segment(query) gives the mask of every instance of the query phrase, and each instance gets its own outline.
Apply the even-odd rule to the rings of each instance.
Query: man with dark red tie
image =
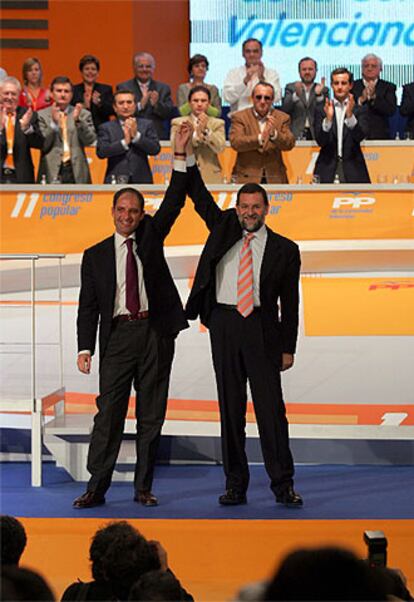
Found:
[[[164,256],[163,243],[185,203],[186,185],[185,147],[192,133],[191,125],[185,123],[177,134],[171,183],[157,212],[152,217],[145,214],[143,195],[136,188],[123,188],[114,195],[112,214],[115,226],[115,234],[85,251],[82,263],[78,318],[78,369],[85,374],[89,374],[99,321],[100,371],[100,393],[97,399],[98,412],[95,417],[88,455],[88,470],[91,474],[86,492],[74,501],[74,507],[80,509],[93,507],[105,503],[105,494],[110,485],[121,442],[132,384],[137,392],[136,413],[137,425],[136,442],[137,458],[134,482],[135,491],[134,500],[146,506],[156,506],[158,501],[151,491],[157,450],[166,411],[169,380],[174,352],[175,338],[180,331],[188,326],[180,298]]]
[[[0,84],[0,97],[1,101],[0,116],[0,182],[4,184],[25,183],[29,184],[34,183],[34,168],[30,150],[32,147],[41,148],[43,143],[43,138],[40,132],[37,115],[31,108],[27,109],[17,106],[21,89],[20,83],[16,78],[7,76]]]

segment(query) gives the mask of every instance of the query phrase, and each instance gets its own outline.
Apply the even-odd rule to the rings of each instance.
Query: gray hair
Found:
[[[155,69],[156,63],[154,57],[150,53],[144,52],[139,52],[133,55],[133,64],[135,68],[135,65],[141,57],[149,60],[151,64],[153,69]]]
[[[18,79],[12,76],[7,76],[1,80],[0,83],[0,89],[2,90],[5,84],[12,84],[17,87],[18,92],[20,95],[21,89],[21,85]]]
[[[377,55],[373,53],[369,53],[362,58],[361,62],[362,66],[363,64],[366,60],[372,59],[375,59],[379,64],[381,71],[383,68],[383,62],[381,58]]]

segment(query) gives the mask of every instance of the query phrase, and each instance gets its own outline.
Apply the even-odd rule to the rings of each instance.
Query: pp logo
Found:
[[[40,195],[39,193],[31,193],[28,195],[25,193],[18,193],[16,202],[12,210],[11,214],[11,218],[18,218],[23,211],[23,218],[29,218],[31,217],[39,199]],[[29,198],[26,200],[27,196]]]
[[[335,197],[332,206],[335,210],[342,207],[350,207],[353,209],[359,209],[359,208],[375,204],[376,199],[372,197],[353,197]]]

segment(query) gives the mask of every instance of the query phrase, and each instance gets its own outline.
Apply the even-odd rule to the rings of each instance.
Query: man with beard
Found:
[[[221,210],[205,186],[190,151],[187,151],[188,193],[193,200],[196,210],[206,223],[210,233],[201,256],[186,309],[188,319],[200,319],[210,332],[213,361],[216,377],[221,418],[222,452],[227,491],[218,498],[221,505],[245,504],[249,478],[249,471],[245,448],[245,436],[247,393],[247,379],[251,390],[265,466],[271,481],[271,488],[277,503],[296,508],[303,506],[302,498],[293,489],[294,466],[289,446],[288,426],[281,386],[280,372],[292,368],[297,338],[298,322],[300,254],[296,243],[270,230],[264,222],[270,207],[265,189],[257,183],[247,183],[238,190],[235,209]]]
[[[309,57],[304,57],[299,61],[298,70],[299,68],[300,81],[293,82],[286,85],[285,92],[281,109],[290,115],[292,121],[291,126],[292,131],[296,139],[301,138],[312,141],[315,137],[314,130],[314,120],[315,110],[318,105],[323,105],[328,95],[328,89],[325,85],[325,78],[321,78],[321,83],[315,83],[317,68],[317,64],[315,60]]]

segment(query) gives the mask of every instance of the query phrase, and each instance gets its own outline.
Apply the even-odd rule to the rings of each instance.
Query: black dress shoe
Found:
[[[134,501],[138,502],[147,507],[156,506],[159,504],[157,497],[153,495],[151,491],[140,491],[134,496]]]
[[[74,500],[73,507],[77,509],[81,509],[90,508],[105,504],[105,497],[96,494],[95,492],[88,491],[83,494]]]
[[[276,502],[284,505],[291,508],[299,508],[303,506],[303,500],[301,496],[295,492],[292,486],[289,486],[287,489],[276,495]]]
[[[237,490],[233,489],[227,489],[225,493],[219,497],[219,504],[224,505],[239,505],[247,503],[247,499],[246,494]]]

